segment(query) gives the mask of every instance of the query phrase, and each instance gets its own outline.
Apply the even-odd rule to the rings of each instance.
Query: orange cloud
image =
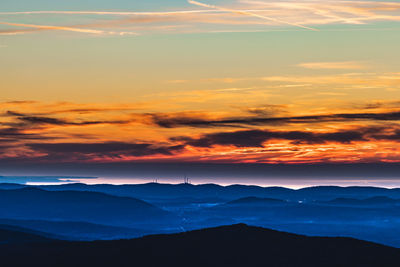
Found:
[[[340,62],[310,62],[297,64],[296,66],[309,69],[333,69],[342,70],[340,69],[346,70],[350,70],[365,69],[367,66],[364,64],[359,62],[353,61],[342,61]]]

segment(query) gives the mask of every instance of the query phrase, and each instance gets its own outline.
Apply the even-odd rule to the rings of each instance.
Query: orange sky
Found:
[[[384,1],[317,1],[210,1],[206,3],[172,1],[168,3],[118,0],[111,4],[104,0],[92,5],[73,0],[67,8],[62,1],[55,3],[41,1],[19,5],[7,0],[0,12],[0,158],[4,160],[52,162],[106,162],[133,161],[255,163],[398,162],[400,149],[400,66],[399,3]]]

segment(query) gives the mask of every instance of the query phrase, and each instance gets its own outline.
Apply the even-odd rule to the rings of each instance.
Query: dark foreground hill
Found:
[[[323,238],[302,236],[240,224],[169,235],[157,235],[131,240],[84,242],[68,242],[38,243],[34,245],[0,245],[0,255],[2,266],[147,266],[210,266],[221,267],[284,266],[308,267],[313,266],[347,266],[351,267],[382,266],[388,267],[397,266],[400,261],[400,250],[368,242],[347,238]]]

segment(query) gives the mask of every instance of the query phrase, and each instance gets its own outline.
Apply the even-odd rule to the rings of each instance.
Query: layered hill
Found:
[[[9,244],[35,243],[44,242],[54,242],[57,237],[55,236],[51,236],[50,234],[46,233],[23,228],[10,225],[6,225],[0,224],[0,245]]]
[[[269,198],[281,199],[293,201],[328,201],[337,198],[345,198],[364,199],[373,197],[382,196],[396,199],[400,199],[400,188],[391,189],[375,187],[347,187],[329,186],[309,187],[296,190],[280,187],[268,187],[237,185],[223,186],[212,184],[190,185],[192,184],[163,184],[155,183],[128,185],[116,185],[104,184],[90,185],[75,183],[77,184],[51,185],[44,185],[35,187],[51,191],[82,191],[99,192],[117,196],[121,196],[137,198],[146,200],[163,199],[192,198],[199,199],[212,198],[216,198],[227,201],[248,197]],[[26,187],[34,187],[14,184],[0,184],[0,189],[16,189]]]
[[[176,234],[147,236],[143,238],[129,240],[86,242],[72,242],[38,243],[33,246],[24,244],[16,245],[0,245],[0,256],[2,260],[2,266],[146,266],[213,266],[217,267],[254,266],[283,266],[287,267],[294,266],[298,267],[307,266],[347,266],[351,267],[382,266],[397,266],[400,259],[400,250],[394,248],[349,238],[332,238],[310,237],[292,234],[239,224]]]
[[[97,192],[67,191],[48,191],[36,188],[27,187],[13,190],[0,190],[0,203],[8,203],[4,205],[0,205],[0,218],[33,220],[37,219],[55,221],[80,221],[110,225],[123,226],[133,226],[139,224],[147,224],[157,222],[167,222],[175,218],[173,215],[144,201],[138,199],[127,197],[119,197]]]

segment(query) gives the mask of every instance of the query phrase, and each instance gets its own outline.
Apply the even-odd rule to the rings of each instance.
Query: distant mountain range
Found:
[[[130,240],[83,242],[38,242],[34,244],[16,244],[0,245],[0,251],[1,265],[5,267],[12,266],[59,266],[144,266],[148,267],[163,266],[182,266],[241,267],[245,266],[254,267],[262,266],[309,267],[328,267],[332,266],[367,267],[373,266],[380,267],[386,267],[397,266],[400,261],[400,249],[385,246],[349,238],[334,238],[308,237],[239,224],[176,234],[147,236],[143,238]],[[10,232],[9,236],[18,235],[18,233]],[[17,241],[21,238],[17,237]]]
[[[400,248],[400,212],[399,189],[391,189],[368,187],[316,187],[297,190],[276,187],[266,188],[255,186],[243,186],[195,185],[185,184],[175,185],[151,183],[139,185],[96,185],[74,184],[51,186],[29,186],[17,184],[0,184],[0,203],[7,203],[0,206],[0,224],[11,225],[41,232],[46,232],[48,237],[55,236],[63,240],[105,240],[140,237],[148,234],[173,233],[223,225],[242,223],[302,234],[325,236],[349,236],[393,246]]]
[[[192,184],[163,184],[155,183],[128,185],[113,185],[107,184],[89,185],[76,183],[76,184],[29,186],[42,189],[49,191],[86,191],[99,192],[117,196],[131,197],[151,201],[162,199],[193,198],[211,198],[229,201],[241,198],[248,197],[271,198],[294,201],[326,201],[338,198],[353,198],[357,199],[368,198],[378,196],[384,196],[396,199],[400,199],[400,188],[392,189],[373,187],[344,187],[330,186],[310,187],[296,190],[280,187],[265,187],[240,185],[222,186],[214,184],[190,185]],[[0,189],[21,188],[27,186],[15,184],[0,184]]]
[[[138,199],[127,197],[119,197],[97,192],[67,191],[61,191],[53,192],[31,187],[8,190],[0,190],[0,203],[8,203],[0,206],[0,218],[32,220],[67,221],[81,221],[119,226],[128,226],[147,225],[149,228],[152,223],[167,223],[177,218],[174,215],[150,204]]]

